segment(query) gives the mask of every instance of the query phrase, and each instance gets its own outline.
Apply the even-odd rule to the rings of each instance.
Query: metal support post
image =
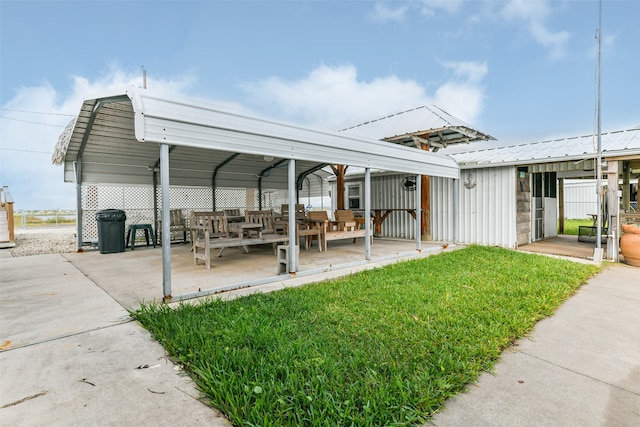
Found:
[[[169,144],[160,144],[160,167],[161,189],[162,198],[161,203],[162,245],[163,282],[163,301],[170,302],[172,298],[171,279],[171,261],[170,230],[169,175]]]

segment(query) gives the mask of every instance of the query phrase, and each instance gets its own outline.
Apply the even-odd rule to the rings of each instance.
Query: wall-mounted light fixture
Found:
[[[263,158],[265,162],[269,162],[273,161],[274,157],[273,156],[265,155]]]

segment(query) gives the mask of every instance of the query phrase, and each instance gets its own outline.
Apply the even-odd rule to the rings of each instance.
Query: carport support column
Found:
[[[416,175],[416,192],[415,190],[416,197],[415,203],[416,207],[416,221],[415,225],[416,227],[415,231],[416,239],[416,250],[421,253],[421,232],[422,228],[421,225],[422,211],[421,207],[422,195],[422,180],[420,175]]]
[[[161,193],[162,197],[161,202],[162,248],[163,282],[163,301],[168,303],[172,300],[171,277],[171,267],[170,226],[170,220],[169,185],[169,144],[160,144],[160,165]]]
[[[364,211],[365,225],[365,258],[368,262],[371,258],[371,239],[372,237],[371,222],[371,173],[370,168],[367,167],[365,170],[364,193],[365,213]]]
[[[297,253],[296,248],[298,244],[298,237],[296,234],[296,220],[295,216],[296,212],[295,207],[297,201],[296,198],[297,191],[296,186],[296,163],[295,159],[289,160],[288,175],[288,198],[289,210],[288,214],[289,234],[289,249],[288,253],[289,257],[289,273],[295,274],[297,269]]]
[[[76,249],[78,253],[82,250],[83,232],[83,220],[82,199],[82,160],[80,159],[75,162],[75,169],[76,191],[76,221],[77,227],[76,244],[77,246]]]

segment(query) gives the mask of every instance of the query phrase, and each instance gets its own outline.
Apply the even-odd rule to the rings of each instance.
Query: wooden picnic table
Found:
[[[374,235],[379,236],[382,234],[382,225],[384,222],[392,212],[403,211],[407,212],[416,220],[416,208],[371,208],[370,211],[374,221]],[[364,209],[354,209],[354,211],[364,213]],[[363,219],[359,221],[365,221]]]
[[[226,215],[227,220],[229,224],[233,224],[241,222],[245,222],[245,216],[243,215]]]
[[[236,234],[241,238],[248,238],[255,235],[259,238],[262,238],[262,224],[249,222],[234,222],[234,223],[228,223],[229,231]]]

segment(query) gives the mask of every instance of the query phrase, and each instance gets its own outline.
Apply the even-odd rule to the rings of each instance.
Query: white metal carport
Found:
[[[78,227],[81,223],[80,187],[84,183],[156,184],[154,175],[159,172],[162,198],[163,293],[165,300],[172,300],[169,230],[169,198],[164,196],[168,194],[170,185],[217,186],[254,186],[262,180],[268,180],[270,187],[288,189],[290,206],[296,203],[296,183],[308,173],[333,163],[345,164],[365,168],[365,216],[369,217],[370,169],[380,169],[457,179],[459,175],[457,163],[451,157],[342,133],[312,129],[248,116],[206,102],[158,96],[146,89],[130,88],[121,92],[85,100],[72,128],[60,135],[53,162],[64,164],[64,180],[76,183],[78,194]],[[291,249],[288,253],[291,273],[295,273],[296,251]],[[365,260],[370,258],[369,238],[371,231],[367,222]],[[295,213],[292,209],[289,215],[290,229],[294,229]],[[273,163],[288,167],[264,167],[267,159]],[[420,250],[420,239],[415,243]],[[420,187],[415,194],[420,197]]]

